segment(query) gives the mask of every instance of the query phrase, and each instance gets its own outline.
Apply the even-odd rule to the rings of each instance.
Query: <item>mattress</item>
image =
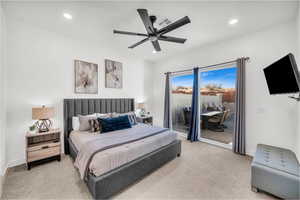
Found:
[[[89,172],[96,176],[99,176],[109,171],[136,159],[159,148],[169,144],[177,139],[177,133],[170,131],[165,131],[165,132],[133,142],[112,148],[96,153],[90,163],[89,168]],[[100,133],[94,133],[79,131],[71,131],[70,138],[73,143],[79,152],[82,146],[82,145],[94,139]],[[134,126],[133,125],[132,129],[137,128],[141,126],[150,126],[145,124],[138,124]],[[109,132],[103,134],[118,133],[123,134],[121,129],[117,131]]]

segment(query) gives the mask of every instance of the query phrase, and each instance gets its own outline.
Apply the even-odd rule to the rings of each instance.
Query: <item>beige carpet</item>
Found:
[[[228,150],[202,143],[190,143],[183,140],[182,151],[182,156],[170,162],[164,166],[137,183],[131,186],[114,197],[114,199],[272,199],[273,197],[263,193],[255,193],[250,190],[250,161],[249,157],[239,156]],[[5,183],[3,197],[5,199],[92,199],[84,182],[80,180],[78,173],[74,168],[70,157],[64,157],[61,162],[55,161],[34,167],[28,172],[24,166],[10,170]]]

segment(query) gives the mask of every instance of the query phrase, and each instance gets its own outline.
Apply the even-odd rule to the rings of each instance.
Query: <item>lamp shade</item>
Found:
[[[138,103],[137,106],[138,109],[145,109],[145,103]]]
[[[54,108],[52,107],[47,107],[43,106],[43,107],[36,108],[32,108],[32,119],[36,120],[47,119],[52,118],[54,115]]]

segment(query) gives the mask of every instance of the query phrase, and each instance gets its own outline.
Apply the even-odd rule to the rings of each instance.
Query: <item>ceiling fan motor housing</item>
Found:
[[[152,15],[148,17],[150,18],[150,20],[152,23],[153,24],[156,22],[157,18],[156,16]]]

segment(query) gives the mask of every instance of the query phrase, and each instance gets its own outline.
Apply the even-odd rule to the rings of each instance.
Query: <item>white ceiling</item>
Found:
[[[270,26],[288,21],[296,18],[298,3],[297,1],[283,2],[234,2],[230,1],[226,2],[161,2],[157,1],[153,2],[145,2],[143,1],[135,2],[46,2],[36,1],[38,2],[5,2],[4,7],[8,19],[14,19],[70,37],[95,43],[104,46],[108,44],[119,51],[147,60],[155,61],[164,57],[179,53],[195,47],[227,39],[239,35],[250,33]],[[189,16],[191,23],[167,34],[171,36],[187,38],[185,45],[160,41],[162,52],[154,54],[152,52],[153,48],[150,41],[131,50],[126,47],[144,38],[136,36],[113,35],[112,30],[116,29],[120,30],[145,33],[143,24],[136,11],[137,8],[147,8],[150,14],[156,15],[160,18],[167,18],[174,21],[184,16]],[[73,14],[73,19],[69,22],[61,16],[64,11]],[[239,23],[234,26],[229,26],[227,22],[231,18],[239,18]]]

